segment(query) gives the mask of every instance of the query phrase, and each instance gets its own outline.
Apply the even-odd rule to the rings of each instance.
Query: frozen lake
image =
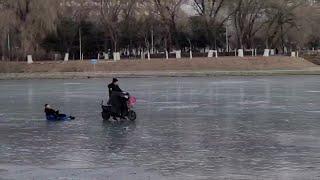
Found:
[[[100,102],[107,93],[106,84],[108,80],[99,79],[79,80],[39,80],[17,81],[0,81],[0,179],[86,179],[121,180],[176,180],[248,179],[320,179],[320,76],[292,76],[288,77],[239,77],[195,78],[152,78],[120,79],[120,86],[138,98],[138,103],[135,108],[138,114],[137,122],[119,124],[103,123],[100,114]],[[45,120],[42,107],[46,102],[64,112],[70,113],[78,118],[74,121],[50,123]]]

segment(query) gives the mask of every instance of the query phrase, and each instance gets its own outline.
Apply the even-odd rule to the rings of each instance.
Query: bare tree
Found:
[[[171,45],[179,46],[179,44],[177,41],[177,21],[178,15],[181,11],[181,6],[187,1],[183,0],[154,0],[154,5],[158,15],[159,15],[162,22],[166,29],[166,35],[165,40],[166,48],[169,49],[173,46]]]
[[[236,32],[238,48],[253,48],[254,44],[253,43],[253,39],[257,32],[262,29],[264,25],[266,20],[263,18],[263,14],[264,10],[267,0],[237,0],[237,1],[233,3],[234,12],[233,19],[234,25]]]
[[[206,37],[209,42],[209,44],[212,48],[214,45],[216,49],[216,42],[217,30],[221,28],[228,19],[229,19],[233,12],[228,10],[228,6],[230,2],[229,0],[193,0],[193,7],[195,11],[196,11],[198,16],[200,16],[205,25]]]
[[[13,18],[15,15],[13,11],[9,8],[10,6],[9,0],[1,0],[0,3],[0,47],[1,59],[5,59],[6,58],[10,59],[11,53],[11,47],[12,47],[11,43],[10,34],[10,30],[11,30],[15,27],[16,23],[15,19]]]
[[[45,0],[47,1],[39,0],[17,0],[15,1],[8,1],[6,5],[6,9],[12,14],[10,21],[14,22],[14,29],[19,33],[20,44],[23,56],[40,50],[40,46],[39,44],[46,35],[48,31],[54,30],[59,4],[60,6],[59,0]]]
[[[293,28],[297,30],[298,30],[297,17],[295,13],[295,10],[299,7],[303,5],[303,2],[298,0],[280,0],[276,1],[269,1],[267,5],[266,12],[265,10],[266,14],[267,20],[265,28],[266,36],[266,46],[269,47],[276,47],[281,46],[282,49],[286,48],[285,47],[285,37],[288,31]]]
[[[125,46],[127,50],[131,53],[132,49],[137,45],[139,36],[139,31],[142,27],[139,21],[144,15],[144,11],[143,7],[141,7],[142,0],[131,0],[124,4],[122,9],[120,27],[119,27],[121,31],[120,33],[122,46]],[[138,45],[141,46],[141,44]]]
[[[106,28],[107,32],[106,32],[108,37],[110,37],[113,43],[113,49],[116,53],[118,51],[119,33],[119,28],[121,20],[121,15],[124,5],[128,2],[125,0],[101,0],[101,10],[100,14],[102,25]]]

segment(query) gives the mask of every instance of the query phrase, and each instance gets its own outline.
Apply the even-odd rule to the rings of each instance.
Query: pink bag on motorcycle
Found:
[[[137,101],[135,97],[130,97],[129,102],[131,106],[135,105]]]

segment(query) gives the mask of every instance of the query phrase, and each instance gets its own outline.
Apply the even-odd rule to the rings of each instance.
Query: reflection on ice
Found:
[[[320,91],[305,91],[308,93],[320,93]]]
[[[62,83],[65,85],[81,85],[85,83],[74,83],[68,82],[70,83]]]
[[[320,113],[320,111],[305,111],[308,113]]]
[[[270,102],[266,101],[245,101],[238,103],[241,105],[258,105],[267,104]]]
[[[189,109],[198,108],[201,106],[197,105],[181,105],[179,106],[160,106],[158,109],[158,111],[169,110],[174,110],[185,109]]]

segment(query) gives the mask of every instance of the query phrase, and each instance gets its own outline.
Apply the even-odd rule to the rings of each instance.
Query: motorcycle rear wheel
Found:
[[[130,121],[135,121],[137,118],[136,112],[131,110],[131,111],[128,112],[128,116],[127,116]]]

